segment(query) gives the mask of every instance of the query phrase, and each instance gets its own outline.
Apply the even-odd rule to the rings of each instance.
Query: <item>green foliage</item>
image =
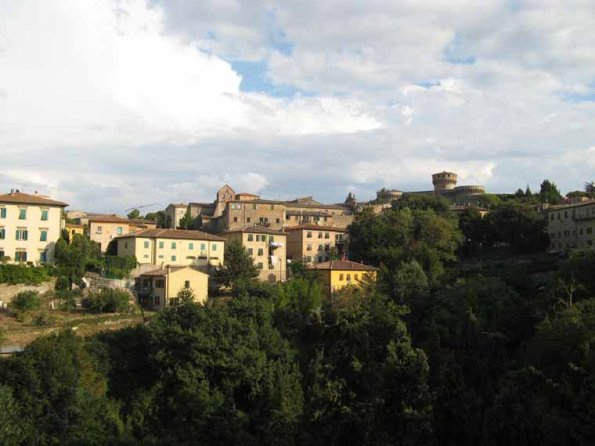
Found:
[[[318,282],[301,278],[297,278],[279,285],[275,297],[275,308],[281,310],[289,310],[303,314],[307,314],[320,309],[323,299],[323,293],[322,288]]]
[[[130,297],[129,293],[123,290],[115,289],[105,288],[98,292],[91,293],[83,299],[83,307],[89,311],[95,313],[104,313],[127,312],[131,310],[130,303]]]
[[[430,290],[430,285],[426,274],[420,264],[415,259],[407,262],[402,262],[393,272],[384,265],[380,270],[380,283],[386,295],[393,297],[400,304],[411,305],[414,300],[427,296]]]
[[[128,276],[133,269],[137,267],[138,263],[135,256],[104,255],[101,262],[103,269],[103,273],[105,277],[117,279],[122,279]]]
[[[444,264],[456,260],[455,251],[462,241],[462,236],[457,226],[457,220],[449,216],[439,216],[432,210],[411,210],[406,208],[402,210],[390,210],[376,216],[371,210],[365,210],[359,214],[349,228],[349,251],[353,260],[375,265],[384,265],[390,270],[396,270],[401,263],[416,260],[422,267],[432,285],[437,285],[445,273]]]
[[[127,214],[127,218],[131,220],[134,219],[139,219],[141,216],[140,211],[137,209],[133,209]]]
[[[56,242],[55,251],[55,261],[57,268],[58,275],[67,277],[70,283],[70,289],[73,283],[79,283],[86,271],[100,268],[101,263],[100,258],[100,249],[98,245],[92,242],[86,237],[79,234],[75,234],[70,244],[61,238]]]
[[[43,282],[50,280],[53,269],[47,266],[33,267],[17,264],[2,264],[0,267],[0,283],[14,284],[37,285]]]
[[[7,446],[17,446],[23,444],[27,437],[28,423],[23,420],[21,409],[13,396],[12,389],[8,386],[0,384],[0,444]]]
[[[556,185],[552,182],[546,179],[541,183],[540,189],[539,196],[541,203],[547,203],[551,205],[559,204],[562,200],[562,196]]]
[[[35,310],[42,306],[42,300],[38,292],[34,291],[21,291],[13,298],[10,304],[10,308],[14,311],[21,312],[26,312]]]
[[[233,289],[237,288],[240,283],[253,281],[258,275],[258,269],[254,264],[253,260],[239,240],[231,240],[225,244],[225,258],[223,266],[215,270],[213,276],[215,282],[220,286],[230,287]]]
[[[23,353],[8,359],[0,370],[0,381],[11,388],[16,402],[21,409],[12,415],[21,417],[20,426],[29,426],[25,433],[25,444],[51,445],[56,444],[105,444],[122,435],[124,427],[119,417],[117,406],[105,397],[107,388],[105,378],[100,372],[101,368],[96,358],[91,354],[85,342],[69,331],[39,339],[27,347]]]
[[[180,303],[186,303],[193,302],[195,298],[195,296],[193,290],[189,288],[183,288],[177,292],[177,299],[178,297]]]
[[[306,394],[306,444],[318,445],[327,444],[400,444],[404,445],[427,444],[431,439],[432,400],[428,382],[429,371],[424,352],[413,348],[404,323],[400,319],[400,310],[395,306],[379,298],[363,298],[358,304],[338,313],[334,322],[328,322],[308,367]]]
[[[451,204],[449,200],[439,195],[429,194],[423,194],[415,195],[405,194],[402,198],[392,203],[392,208],[396,210],[402,210],[406,209],[417,210],[432,210],[438,214],[443,214],[449,211]]]
[[[549,244],[549,237],[546,232],[547,223],[543,214],[539,214],[533,206],[527,204],[517,203],[508,203],[499,207],[488,215],[487,218],[494,230],[493,240],[506,244],[518,252],[543,252]]]
[[[202,218],[199,214],[197,217],[192,217],[190,205],[189,205],[185,213],[181,219],[178,226],[180,229],[193,230],[197,230],[201,229],[202,225]]]
[[[70,284],[68,278],[63,276],[59,276],[56,281],[55,286],[55,290],[58,291],[66,290],[69,288]]]

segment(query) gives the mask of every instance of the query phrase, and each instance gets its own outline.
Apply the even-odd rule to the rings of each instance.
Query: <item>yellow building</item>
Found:
[[[69,235],[70,240],[72,240],[74,236],[74,235],[78,234],[80,235],[84,235],[84,225],[80,224],[66,223],[65,225],[65,229],[66,229]]]
[[[18,262],[53,263],[55,244],[60,237],[62,226],[62,210],[68,205],[37,194],[32,195],[14,191],[8,194],[0,195],[0,258]]]
[[[156,223],[150,220],[138,219],[127,219],[114,214],[99,214],[88,218],[88,236],[94,242],[99,244],[101,248],[101,252],[106,252],[111,241],[119,236],[146,229],[156,229]]]
[[[550,250],[555,251],[564,252],[573,249],[589,248],[595,246],[595,200],[587,200],[571,204],[554,206],[547,209],[548,232],[550,239]]]
[[[287,238],[285,233],[281,231],[277,231],[259,226],[252,226],[220,234],[227,240],[239,240],[253,260],[255,265],[260,269],[259,280],[263,281],[272,282],[285,281],[287,277],[286,274],[286,254]]]
[[[194,302],[204,304],[208,298],[208,275],[191,267],[171,267],[167,267],[158,269],[144,273],[136,278],[136,291],[140,304],[146,308],[151,309],[156,311],[163,310],[167,307],[178,303],[178,293],[182,290],[187,289],[191,290],[194,296]]]
[[[216,266],[222,264],[224,260],[224,245],[225,239],[202,231],[188,230],[158,229],[148,229],[117,237],[117,256],[136,256],[137,261],[141,264],[167,265],[176,266],[190,266],[205,267],[209,265]]]
[[[347,234],[346,229],[335,227],[312,225],[314,224],[307,224],[286,228],[287,236],[287,257],[293,261],[299,261],[308,264],[325,262],[329,260],[329,255],[333,252],[340,256],[343,252]]]
[[[337,291],[348,286],[359,286],[362,280],[367,277],[373,280],[376,280],[377,269],[371,266],[347,260],[333,260],[316,264],[310,268],[317,272],[324,290],[329,298]]]

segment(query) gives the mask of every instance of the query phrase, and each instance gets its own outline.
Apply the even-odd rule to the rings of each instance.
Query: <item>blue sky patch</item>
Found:
[[[244,92],[254,92],[265,93],[271,96],[278,97],[292,97],[297,94],[304,96],[314,96],[314,93],[306,91],[294,86],[286,84],[276,84],[270,81],[267,75],[268,68],[266,61],[247,61],[237,60],[230,62],[234,70],[242,76],[242,80],[240,86],[240,90]]]
[[[451,43],[444,49],[443,56],[444,60],[450,63],[455,64],[466,64],[464,65],[474,64],[476,61],[476,57],[472,55],[465,54],[462,43],[462,40],[459,34],[456,34]]]

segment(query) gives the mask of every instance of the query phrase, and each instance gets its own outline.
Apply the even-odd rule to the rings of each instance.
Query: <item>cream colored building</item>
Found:
[[[221,234],[227,241],[238,240],[247,251],[260,271],[259,276],[259,280],[269,282],[285,281],[287,278],[286,270],[287,258],[286,252],[287,242],[285,232],[272,230],[261,226],[252,226]]]
[[[0,258],[7,258],[15,262],[53,263],[55,243],[60,239],[62,225],[62,211],[68,204],[36,194],[32,195],[15,191],[8,194],[0,195]]]
[[[561,205],[553,206],[547,209],[548,231],[550,239],[550,245],[549,250],[554,251],[565,252],[572,249],[576,249],[589,248],[595,246],[595,200],[587,200],[582,202],[566,205]]]
[[[330,254],[334,252],[339,256],[343,254],[348,230],[336,227],[311,225],[303,225],[286,228],[287,236],[287,252],[288,258],[292,261],[299,261],[308,264],[313,264],[325,262],[330,259]]]
[[[84,235],[84,229],[85,229],[84,225],[80,224],[66,223],[65,228],[69,235],[70,240],[72,241],[73,237],[78,234],[79,235]]]
[[[158,229],[148,229],[117,237],[117,255],[122,256],[127,255],[136,257],[138,263],[143,264],[207,267],[208,265],[215,266],[223,264],[224,260],[224,247],[225,239],[202,231],[188,230]]]
[[[150,220],[138,219],[128,219],[112,214],[103,215],[99,214],[88,218],[87,223],[87,234],[92,241],[99,244],[102,252],[106,252],[110,242],[117,237],[145,229],[156,229],[156,223]]]
[[[194,302],[204,304],[208,298],[208,280],[209,276],[205,273],[190,267],[168,267],[170,266],[146,272],[136,278],[136,292],[140,304],[149,309],[157,311],[163,310],[169,306],[179,304],[178,293],[182,290],[187,289],[191,290],[194,296]]]

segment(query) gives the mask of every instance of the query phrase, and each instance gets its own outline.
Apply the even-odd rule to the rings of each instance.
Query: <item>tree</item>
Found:
[[[317,445],[364,444],[372,445],[391,444],[409,445],[430,443],[432,409],[430,392],[427,383],[429,372],[425,354],[412,346],[405,324],[399,318],[400,310],[394,305],[379,297],[367,296],[354,305],[337,313],[329,314],[309,365],[307,374],[305,444]]]
[[[556,185],[552,182],[546,179],[541,183],[539,195],[541,203],[547,203],[551,205],[559,204],[562,200],[562,196],[559,191]]]
[[[585,187],[584,189],[586,193],[587,193],[589,198],[594,198],[595,196],[595,181],[585,182]]]
[[[215,270],[214,275],[216,283],[220,286],[230,287],[234,289],[242,282],[248,282],[253,280],[259,275],[259,269],[255,266],[252,258],[248,253],[239,240],[235,239],[225,243],[225,258],[223,266]]]
[[[462,241],[462,236],[458,228],[457,221],[451,214],[439,215],[432,210],[412,210],[407,208],[400,210],[388,210],[381,214],[374,214],[371,209],[366,209],[356,216],[355,220],[349,227],[349,252],[352,259],[374,265],[384,265],[390,270],[396,270],[401,263],[415,259],[422,267],[432,285],[436,285],[443,277],[445,272],[444,264],[456,260],[455,252]]]
[[[521,252],[535,252],[544,251],[549,244],[549,237],[546,231],[547,222],[543,214],[538,213],[534,207],[525,203],[513,203],[505,203],[489,214],[486,221],[490,223],[495,230],[497,241],[506,244],[516,251]]]
[[[141,216],[140,211],[137,209],[133,209],[127,214],[127,218],[130,220],[135,219],[139,219]]]
[[[80,234],[75,234],[72,239],[71,243],[67,244],[65,240],[60,239],[56,242],[55,251],[55,261],[57,268],[58,275],[69,278],[71,289],[74,282],[79,282],[87,270],[100,267],[101,263],[101,255],[99,246]]]
[[[7,446],[16,446],[24,444],[29,428],[27,421],[23,419],[22,411],[17,402],[13,396],[12,389],[8,386],[0,384],[0,444]]]
[[[161,211],[147,213],[144,218],[155,222],[159,228],[171,228],[171,219],[169,215],[167,215],[165,211],[161,210]]]

